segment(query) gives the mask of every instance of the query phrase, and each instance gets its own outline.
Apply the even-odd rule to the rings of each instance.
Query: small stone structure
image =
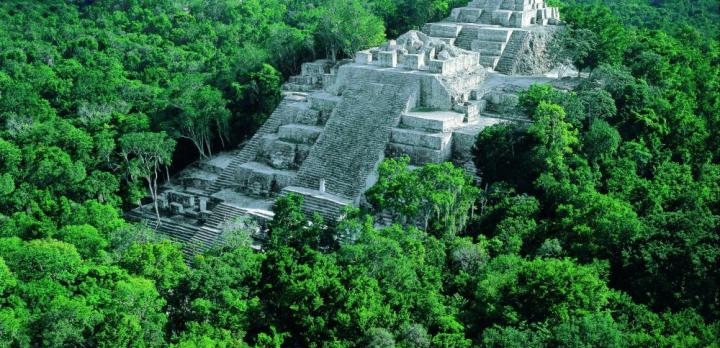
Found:
[[[543,0],[474,0],[465,7],[453,10],[451,16],[442,22],[427,24],[422,31],[411,31],[378,47],[358,52],[352,60],[335,63],[325,60],[302,64],[301,75],[291,77],[284,87],[285,97],[258,132],[239,149],[191,166],[164,187],[159,203],[162,213],[161,224],[157,223],[150,204],[127,213],[130,218],[147,221],[162,232],[189,245],[187,251],[201,250],[217,242],[226,226],[235,219],[249,216],[262,223],[272,218],[271,206],[278,196],[294,193],[304,196],[304,210],[308,213],[319,213],[329,224],[340,218],[345,206],[362,204],[364,192],[377,181],[377,166],[388,156],[408,155],[413,165],[451,161],[475,173],[471,154],[476,135],[486,127],[503,122],[529,122],[517,113],[517,92],[533,82],[553,82],[548,78],[515,75],[523,70],[537,75],[546,72],[548,65],[538,64],[530,68],[520,62],[543,57],[544,52],[531,49],[544,45],[528,44],[533,38],[552,35],[553,30],[546,26],[560,23],[557,9],[546,7]],[[263,239],[260,228],[256,236],[259,247]]]

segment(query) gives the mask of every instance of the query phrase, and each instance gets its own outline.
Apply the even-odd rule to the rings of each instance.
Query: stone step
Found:
[[[462,125],[464,118],[463,114],[451,111],[433,111],[429,112],[408,112],[403,114],[401,120],[401,125],[404,127],[419,130],[425,130],[433,132],[446,132]]]
[[[200,227],[177,222],[171,218],[161,217],[161,221],[159,223],[156,217],[154,211],[138,208],[127,213],[126,216],[129,220],[145,223],[148,227],[178,242],[185,243],[189,242]]]
[[[290,186],[283,189],[283,194],[289,194],[293,193],[303,196],[303,202],[302,209],[309,218],[314,213],[320,214],[327,223],[332,225],[339,220],[342,216],[343,209],[347,206],[352,205],[352,201],[329,193],[307,188],[294,186]]]
[[[311,148],[312,144],[300,144],[279,139],[278,134],[270,134],[264,136],[262,140],[256,157],[254,161],[264,163],[276,169],[287,170],[295,170],[301,166]]]
[[[410,164],[420,166],[430,163],[440,163],[451,160],[451,146],[447,146],[441,150],[437,150],[424,147],[394,143],[388,143],[386,150],[386,155],[389,157],[399,157],[405,155],[410,158]]]
[[[271,211],[259,208],[241,207],[234,206],[223,202],[219,204],[213,209],[212,213],[205,224],[205,227],[217,229],[221,229],[224,224],[245,216],[248,216],[259,219],[261,221],[268,221],[272,219],[273,214]]]
[[[220,203],[213,209],[211,214],[205,223],[205,227],[220,229],[224,223],[240,217],[244,215],[244,211],[238,208],[224,203]]]
[[[175,222],[170,219],[163,218],[162,223],[158,226],[156,231],[170,237],[174,240],[181,242],[186,243],[190,242],[193,236],[198,232],[199,226],[191,226],[184,224]]]
[[[450,144],[452,133],[442,133],[444,132],[430,133],[416,130],[399,128],[394,128],[391,133],[390,141],[394,143],[423,147],[436,150],[443,150]]]
[[[243,191],[254,196],[267,197],[278,192],[284,187],[289,185],[295,177],[297,173],[296,171],[275,169],[263,163],[255,162],[248,162],[239,166],[237,170],[236,181],[236,185]]]
[[[312,85],[316,83],[317,82],[314,76],[313,76],[294,75],[296,76],[290,76],[288,80],[291,83],[301,84],[308,85]]]
[[[523,8],[523,2],[518,3],[514,0],[503,0],[503,1],[500,6],[501,9],[508,10],[514,10],[512,11],[518,10],[522,10]]]
[[[481,56],[485,55],[490,56],[501,56],[503,52],[506,47],[506,42],[492,41],[474,40],[471,45],[472,51],[479,52]]]
[[[282,89],[285,91],[292,92],[310,92],[317,89],[316,87],[308,85],[289,82],[282,85]]]
[[[476,23],[481,24],[493,24],[492,16],[492,12],[490,11],[484,11],[481,15],[476,22]]]
[[[466,23],[476,23],[481,16],[483,12],[483,10],[479,8],[467,7],[457,8],[452,10],[451,17],[455,22]]]
[[[195,252],[202,251],[206,250],[214,245],[222,235],[222,231],[204,226],[198,230],[198,231],[192,239],[190,245],[193,246],[199,247],[200,250],[194,250]]]
[[[484,41],[491,41],[507,43],[513,31],[509,29],[499,28],[478,28],[478,35],[477,39]]]
[[[489,67],[494,69],[497,65],[498,61],[500,60],[500,56],[481,56],[480,59],[480,63],[482,66]]]
[[[522,30],[517,30],[513,32],[513,33],[495,69],[497,71],[504,74],[511,74],[514,66],[516,62],[517,52],[524,44],[528,40],[529,32]]]
[[[432,37],[447,38],[457,38],[462,29],[462,27],[456,24],[450,23],[428,23],[423,28],[423,32]]]
[[[287,124],[279,127],[277,135],[278,134],[279,139],[298,144],[313,144],[323,131],[323,127],[300,124]]]
[[[329,115],[332,111],[342,99],[341,97],[332,95],[326,92],[316,92],[308,96],[308,100],[310,104],[310,108],[314,110],[320,111],[321,113]]]
[[[471,50],[472,42],[478,39],[478,28],[470,27],[463,27],[463,28],[455,42],[456,46],[467,50]]]
[[[457,39],[458,38],[448,38],[436,37],[432,37],[430,38],[436,39],[442,41],[446,43],[454,46]]]
[[[310,108],[310,103],[292,103],[289,107],[294,116],[292,122],[295,123],[309,125],[313,126],[318,125],[322,123],[320,115],[321,115],[321,111]]]

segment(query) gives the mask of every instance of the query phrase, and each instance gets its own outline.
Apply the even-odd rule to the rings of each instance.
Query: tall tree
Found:
[[[205,78],[202,74],[188,74],[180,76],[173,80],[169,89],[169,100],[171,107],[165,121],[169,129],[174,130],[175,136],[190,140],[204,159],[212,156],[212,142],[216,137],[223,141],[228,137],[230,114],[226,107],[227,103],[220,91],[206,83]]]
[[[162,174],[163,167],[167,167],[171,164],[172,156],[176,143],[173,139],[171,139],[163,132],[158,133],[150,132],[141,132],[139,133],[128,133],[120,138],[120,146],[123,157],[127,165],[128,174],[130,179],[134,181],[140,178],[145,179],[153,202],[158,222],[160,222],[159,208],[157,203],[158,195],[158,181]]]
[[[323,45],[329,54],[329,58],[333,61],[337,60],[339,54],[351,57],[360,49],[380,44],[384,39],[384,25],[380,19],[370,12],[366,5],[357,0],[328,0],[321,9],[321,19],[315,35]]]

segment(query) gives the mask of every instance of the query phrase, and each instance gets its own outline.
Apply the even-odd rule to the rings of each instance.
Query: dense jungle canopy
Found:
[[[304,62],[327,57],[340,58],[448,15],[450,8],[466,5],[462,0],[5,0],[0,3],[0,347],[138,347],[159,346],[192,347],[719,347],[720,327],[720,15],[716,0],[653,0],[556,1],[566,25],[567,57],[589,74],[573,93],[538,84],[521,93],[521,104],[533,121],[532,126],[495,125],[479,134],[475,156],[482,184],[448,162],[410,170],[406,158],[388,159],[380,167],[380,181],[366,194],[374,209],[389,211],[398,220],[392,227],[376,228],[370,211],[351,210],[343,222],[332,227],[300,211],[301,197],[289,196],[278,200],[265,251],[252,250],[246,229],[229,232],[224,245],[185,261],[181,246],[123,218],[123,212],[151,193],[144,179],[156,164],[178,167],[241,143],[261,125],[281,99],[280,85]],[[332,235],[354,235],[353,243],[338,243]],[[426,221],[422,229],[403,222]]]

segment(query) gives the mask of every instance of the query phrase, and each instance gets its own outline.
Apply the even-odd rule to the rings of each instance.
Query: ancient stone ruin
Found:
[[[544,0],[473,0],[467,6],[453,10],[451,16],[441,22],[426,24],[421,31],[411,31],[379,47],[358,52],[353,60],[334,63],[324,60],[303,64],[301,74],[286,82],[284,99],[255,135],[238,150],[221,154],[210,160],[200,162],[186,169],[165,186],[159,202],[163,214],[159,225],[150,205],[131,211],[129,217],[146,222],[161,232],[189,245],[188,252],[211,245],[242,216],[262,222],[273,218],[272,204],[278,196],[294,193],[304,196],[304,210],[308,213],[318,213],[331,223],[341,217],[344,206],[363,204],[363,193],[377,180],[377,167],[385,157],[407,155],[413,165],[449,161],[475,172],[471,154],[476,136],[484,127],[503,122],[529,122],[517,109],[517,92],[534,83],[553,83],[555,79],[543,76],[551,67],[544,52],[559,22],[558,9],[545,6]],[[262,242],[262,233],[257,233],[258,244]]]

